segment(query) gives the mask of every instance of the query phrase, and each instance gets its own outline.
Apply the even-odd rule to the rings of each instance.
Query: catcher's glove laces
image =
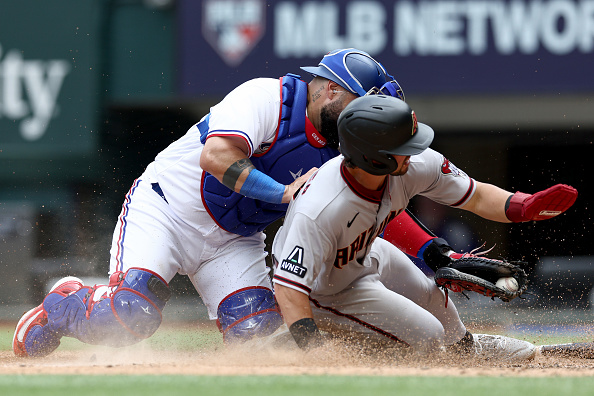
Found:
[[[483,256],[488,253],[495,248],[496,245],[494,245],[490,248],[486,250],[482,251],[477,251],[485,246],[486,242],[479,246],[479,247],[475,248],[469,252],[462,253],[460,257],[455,257],[455,256],[452,258],[463,258],[468,257]]]

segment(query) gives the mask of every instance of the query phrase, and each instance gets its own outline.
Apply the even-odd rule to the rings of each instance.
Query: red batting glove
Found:
[[[574,204],[578,194],[576,189],[570,186],[562,184],[558,184],[543,191],[531,195],[519,192],[511,196],[506,205],[506,215],[511,222],[524,222],[534,220],[543,220],[552,218],[564,212]]]

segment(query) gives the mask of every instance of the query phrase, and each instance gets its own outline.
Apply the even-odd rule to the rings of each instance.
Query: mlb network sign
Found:
[[[547,92],[594,91],[594,80],[590,75],[594,62],[594,0],[527,0],[315,1],[207,0],[200,2],[184,0],[179,3],[182,46],[180,91],[186,95],[222,94],[247,78],[282,75],[288,72],[299,73],[299,66],[314,65],[331,49],[351,47],[365,50],[381,62],[407,89],[408,85],[421,92]]]

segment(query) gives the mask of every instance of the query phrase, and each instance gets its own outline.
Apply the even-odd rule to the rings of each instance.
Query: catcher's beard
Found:
[[[338,150],[339,143],[338,134],[338,127],[337,123],[339,115],[344,107],[344,93],[336,100],[322,107],[320,115],[321,117],[321,127],[320,134],[327,140],[327,146]]]

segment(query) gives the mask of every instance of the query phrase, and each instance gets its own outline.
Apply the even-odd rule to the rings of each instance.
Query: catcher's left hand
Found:
[[[526,291],[528,282],[527,276],[519,262],[510,262],[472,255],[470,254],[457,259],[452,258],[448,265],[437,270],[435,274],[435,281],[437,285],[446,288],[455,292],[460,292],[466,290],[475,292],[493,298],[497,297],[506,302],[510,301],[519,296]],[[518,284],[518,289],[514,291],[501,288],[496,285],[497,280],[505,277],[514,277]]]

